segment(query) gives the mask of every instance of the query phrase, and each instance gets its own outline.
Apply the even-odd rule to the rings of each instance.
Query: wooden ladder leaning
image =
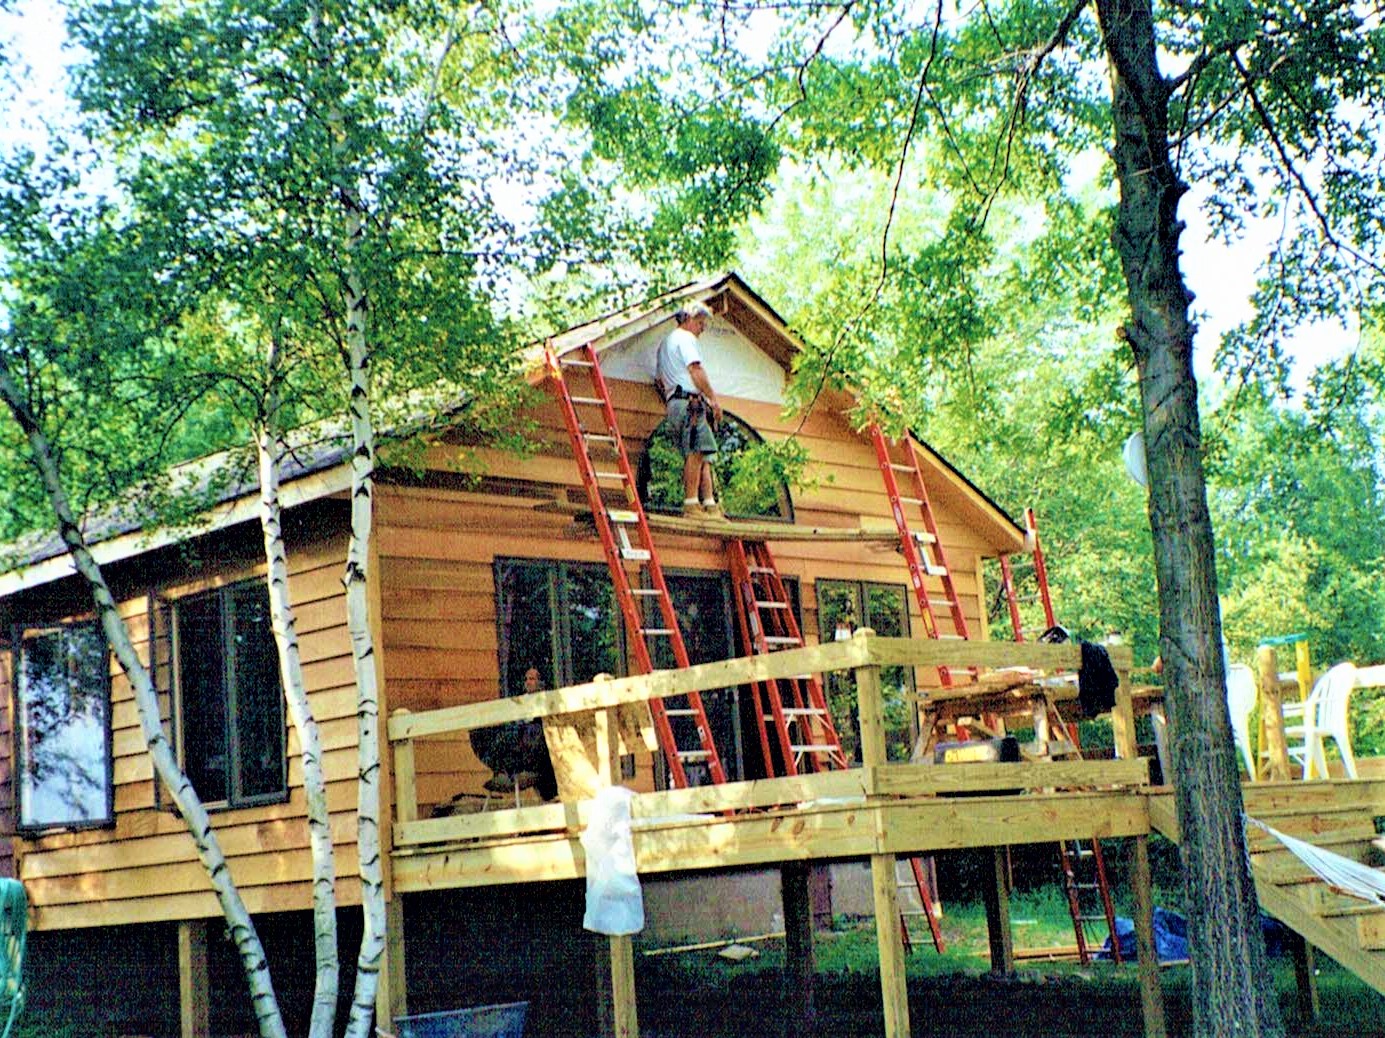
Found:
[[[555,389],[625,623],[637,673],[646,674],[655,670],[651,646],[661,641],[669,644],[676,667],[687,668],[690,661],[618,426],[615,411],[593,347],[587,344],[561,355],[546,347],[546,367]],[[701,784],[702,773],[712,785],[727,781],[700,693],[649,701],[658,742],[667,762],[673,787]],[[604,465],[598,470],[592,451],[602,452]]]

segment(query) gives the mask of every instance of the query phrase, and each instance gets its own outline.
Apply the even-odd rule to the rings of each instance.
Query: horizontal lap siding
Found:
[[[553,499],[586,500],[556,405],[545,403],[536,414],[545,446],[527,457],[471,447],[464,452],[441,444],[428,449],[427,464],[439,472],[475,471],[484,478],[515,481],[515,496],[428,486],[383,485],[377,498],[377,529],[383,597],[384,665],[389,709],[426,710],[493,699],[500,693],[493,560],[499,556],[605,562],[598,540],[567,516],[541,507]],[[784,419],[773,405],[723,398],[725,406],[772,440],[795,432],[810,452],[812,489],[792,492],[799,525],[893,527],[872,445],[831,415],[815,414],[805,422]],[[812,643],[817,637],[815,580],[863,580],[908,585],[908,573],[895,542],[860,544],[824,542],[782,542],[773,548],[781,571],[800,580],[806,638]],[[466,738],[421,740],[416,749],[416,773],[422,813],[457,793],[478,794],[489,773],[476,759]],[[993,551],[962,517],[940,502],[956,495],[938,493],[937,518],[973,635],[980,633],[979,554]],[[649,387],[612,381],[612,399],[635,467],[646,437],[663,415]],[[727,563],[720,540],[654,532],[664,568],[724,572]],[[910,593],[911,630],[922,634],[916,599]],[[933,595],[942,597],[941,583],[929,579]]]
[[[34,922],[41,929],[79,927],[218,915],[220,911],[185,823],[170,809],[155,809],[155,780],[129,681],[112,661],[112,740],[115,789],[115,825],[105,830],[54,833],[21,842],[20,873],[35,909]],[[340,902],[359,901],[355,854],[356,760],[356,699],[342,584],[343,539],[294,545],[289,548],[290,585],[306,683],[323,742]],[[233,877],[252,912],[307,909],[311,904],[311,867],[298,736],[289,725],[289,799],[284,803],[211,812],[212,822]],[[171,602],[202,589],[264,574],[262,564],[222,567],[213,580],[165,585],[158,593]],[[120,606],[141,659],[148,663],[151,646],[148,600],[142,595],[124,600]]]

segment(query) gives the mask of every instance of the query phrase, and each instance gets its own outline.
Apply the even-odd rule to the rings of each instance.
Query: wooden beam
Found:
[[[182,1038],[207,1038],[210,1034],[210,978],[208,960],[208,921],[204,919],[181,920],[177,925],[177,939],[180,1005],[180,1031]]]
[[[1147,836],[1137,836],[1135,842],[1135,857],[1132,878],[1138,967],[1145,1038],[1166,1038],[1167,1032],[1158,960],[1154,941],[1152,879]]]
[[[385,903],[385,947],[381,962],[376,1001],[376,1027],[393,1032],[393,1020],[407,1014],[406,957],[402,899],[393,889],[393,881],[391,878],[391,892]]]
[[[1257,649],[1256,658],[1260,688],[1261,722],[1265,737],[1265,746],[1268,756],[1262,777],[1272,780],[1288,780],[1291,775],[1283,722],[1281,690],[1279,686],[1277,656],[1274,646],[1261,646]]]
[[[987,921],[991,966],[991,972],[1006,975],[1014,973],[1015,967],[1009,900],[1009,876],[1008,859],[1005,847],[998,846],[989,849],[991,875],[983,890]]]
[[[1118,683],[1115,695],[1115,703],[1111,713],[1114,746],[1117,757],[1125,759],[1137,759],[1139,755],[1131,690],[1129,668],[1117,669]]]
[[[872,527],[801,526],[782,520],[747,518],[725,519],[700,519],[649,511],[646,516],[650,529],[679,534],[775,542],[790,542],[873,543],[893,547],[899,544],[899,533],[893,525]],[[586,524],[592,523],[590,506],[560,499],[535,506],[535,511],[573,516]]]
[[[1285,941],[1294,965],[1298,1013],[1301,1021],[1311,1024],[1319,1019],[1321,1011],[1314,948],[1302,935],[1285,927]]]

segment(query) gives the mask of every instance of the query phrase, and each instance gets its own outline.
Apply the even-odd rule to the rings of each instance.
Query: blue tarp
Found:
[[[1189,959],[1189,949],[1186,918],[1178,913],[1155,906],[1153,910],[1153,926],[1156,955],[1161,962],[1184,960]],[[1134,962],[1137,956],[1136,941],[1133,921],[1125,917],[1116,917],[1116,934],[1120,942],[1120,954],[1123,962]],[[1279,922],[1262,914],[1261,923],[1268,954],[1273,957],[1285,954],[1284,941],[1286,930]],[[1108,937],[1096,959],[1111,959],[1111,941]]]

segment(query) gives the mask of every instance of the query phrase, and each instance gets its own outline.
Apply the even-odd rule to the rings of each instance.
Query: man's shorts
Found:
[[[694,453],[705,455],[711,455],[717,453],[717,443],[708,419],[706,404],[698,400],[700,413],[695,422],[690,423],[688,419],[689,398],[681,397],[669,401],[667,407],[667,417],[671,427],[675,432],[681,455],[685,458]]]

